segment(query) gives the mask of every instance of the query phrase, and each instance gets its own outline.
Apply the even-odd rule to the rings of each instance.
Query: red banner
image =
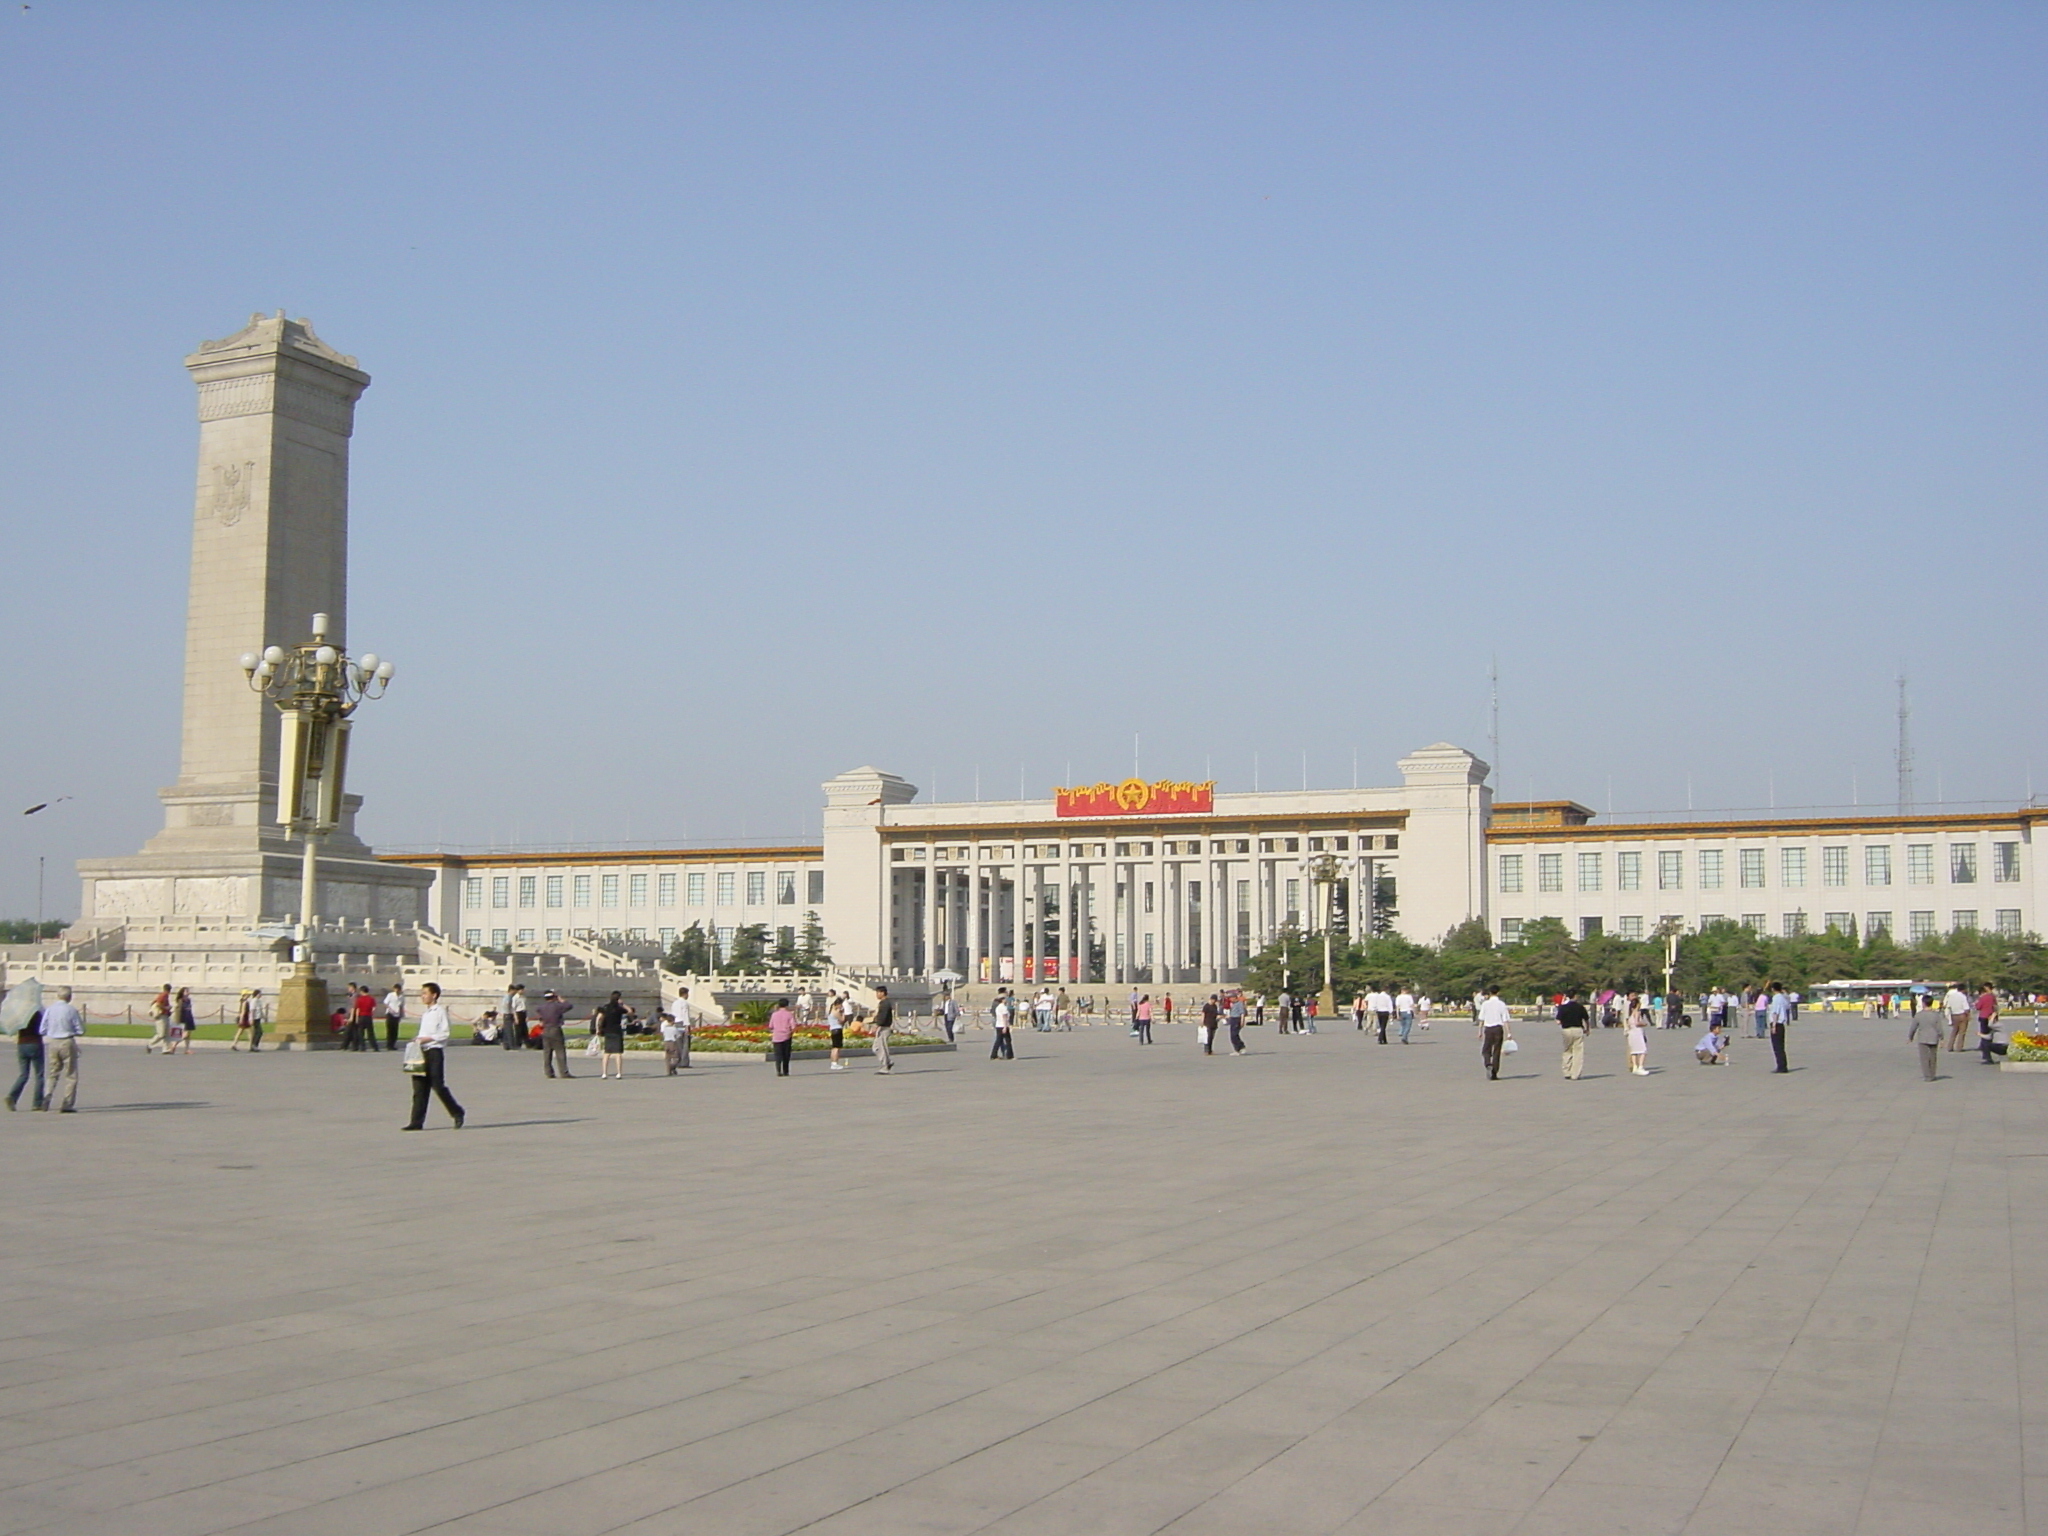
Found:
[[[1196,783],[1169,781],[1149,782],[1134,778],[1116,784],[1105,782],[1083,787],[1064,787],[1055,789],[1056,813],[1058,817],[1115,817],[1212,813],[1215,781]]]

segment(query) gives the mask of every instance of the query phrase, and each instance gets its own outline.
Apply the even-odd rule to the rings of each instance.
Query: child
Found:
[[[1630,1062],[1631,1075],[1649,1075],[1646,1067],[1647,1043],[1646,1017],[1639,1010],[1631,1018],[1627,1031],[1626,1044]]]

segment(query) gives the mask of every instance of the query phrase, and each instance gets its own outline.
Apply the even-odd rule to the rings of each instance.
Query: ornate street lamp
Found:
[[[1317,892],[1323,943],[1323,985],[1319,1001],[1319,1011],[1326,1018],[1334,1018],[1337,1011],[1333,982],[1331,931],[1334,920],[1334,892],[1341,875],[1341,867],[1334,855],[1326,853],[1309,864],[1308,874]]]
[[[293,936],[294,973],[281,987],[276,1032],[281,1040],[297,1039],[308,1048],[329,1043],[326,986],[313,967],[317,856],[320,839],[339,824],[343,807],[343,787],[351,715],[363,700],[382,696],[394,675],[394,665],[370,652],[354,660],[326,639],[329,615],[314,614],[311,641],[289,648],[271,645],[260,654],[245,653],[239,662],[250,687],[270,700],[281,712],[277,820],[303,840],[300,900]]]

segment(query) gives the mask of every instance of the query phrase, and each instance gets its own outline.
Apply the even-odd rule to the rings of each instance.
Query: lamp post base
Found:
[[[277,1043],[309,1050],[337,1049],[340,1044],[330,1025],[330,1005],[325,981],[315,974],[312,963],[302,962],[294,965],[292,974],[281,984],[278,1009],[272,1032]]]
[[[1326,1019],[1335,1017],[1337,1009],[1335,992],[1332,986],[1326,985],[1321,990],[1318,1001],[1319,1014]]]

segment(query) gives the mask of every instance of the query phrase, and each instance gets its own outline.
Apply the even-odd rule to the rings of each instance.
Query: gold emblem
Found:
[[[1151,786],[1142,780],[1133,778],[1120,783],[1114,791],[1115,803],[1123,810],[1134,812],[1144,809],[1151,797]]]

